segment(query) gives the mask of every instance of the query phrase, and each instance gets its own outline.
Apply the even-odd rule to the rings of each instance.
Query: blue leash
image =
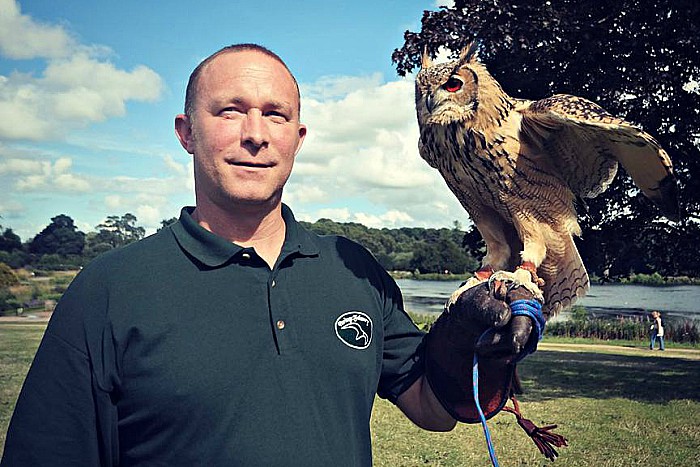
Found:
[[[528,345],[514,362],[516,363],[536,350],[538,342],[542,339],[545,323],[545,319],[541,310],[542,304],[536,300],[518,300],[510,303],[511,312],[511,316],[527,316],[531,318],[533,322],[533,327],[537,334],[537,340],[529,339]],[[472,375],[474,400],[487,444],[489,454],[493,467],[499,467],[487,422],[479,401],[478,384],[478,359],[476,351],[473,358],[473,370]],[[495,331],[492,329],[487,329],[479,339],[490,333]]]

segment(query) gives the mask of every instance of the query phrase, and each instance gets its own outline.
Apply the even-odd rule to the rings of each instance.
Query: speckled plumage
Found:
[[[512,269],[522,263],[531,262],[536,266],[538,276],[544,280],[545,314],[552,315],[569,306],[589,289],[589,278],[573,241],[573,235],[581,235],[574,205],[576,198],[592,198],[605,191],[612,181],[620,162],[644,194],[657,204],[669,218],[678,217],[676,182],[669,156],[651,136],[629,123],[608,113],[595,103],[576,96],[558,95],[537,101],[518,99],[509,96],[478,60],[475,45],[469,45],[455,61],[433,65],[425,55],[423,65],[416,78],[416,108],[420,131],[419,150],[422,157],[441,174],[470,216],[485,241],[487,250],[482,264],[497,269]]]

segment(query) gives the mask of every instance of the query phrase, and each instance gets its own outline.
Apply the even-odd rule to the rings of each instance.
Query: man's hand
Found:
[[[495,331],[482,337],[476,342],[475,351],[481,356],[488,358],[500,358],[511,359],[519,357],[522,352],[526,347],[531,336],[533,325],[532,320],[526,316],[515,316],[511,318],[510,305],[514,301],[524,299],[533,299],[533,295],[525,286],[513,284],[514,282],[501,278],[488,282],[484,282],[462,291],[458,296],[451,299],[447,306],[447,313],[454,315],[454,321],[465,328],[463,336],[477,334],[481,336],[486,329],[493,328]]]
[[[528,316],[512,316],[509,304],[521,299],[531,300],[536,298],[538,291],[512,280],[507,273],[454,294],[443,313],[434,324],[426,338],[426,376],[437,398],[454,418],[462,421],[477,422],[476,410],[472,397],[472,362],[475,352],[480,358],[480,385],[484,384],[484,390],[480,389],[481,405],[488,417],[498,412],[509,397],[515,367],[514,362],[521,358],[531,339],[538,339],[533,334],[533,322]]]

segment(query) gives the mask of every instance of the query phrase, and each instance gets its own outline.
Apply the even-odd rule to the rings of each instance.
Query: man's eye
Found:
[[[269,111],[265,113],[265,117],[266,117],[273,121],[278,122],[286,122],[289,120],[287,116],[281,112],[277,111]]]
[[[225,115],[240,114],[244,113],[241,110],[235,107],[224,107],[220,112],[220,114]]]

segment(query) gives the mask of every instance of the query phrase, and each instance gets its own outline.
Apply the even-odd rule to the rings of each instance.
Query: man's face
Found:
[[[283,188],[290,174],[295,156],[301,146],[306,133],[306,127],[299,123],[298,93],[292,78],[283,65],[265,54],[255,51],[240,51],[221,54],[214,59],[201,71],[191,119],[181,114],[176,117],[176,132],[184,148],[194,156],[195,188],[198,208],[209,206],[224,210],[235,207],[263,205],[272,206],[280,202]]]

